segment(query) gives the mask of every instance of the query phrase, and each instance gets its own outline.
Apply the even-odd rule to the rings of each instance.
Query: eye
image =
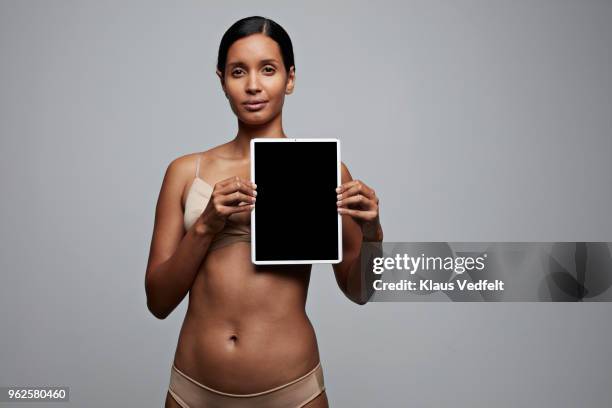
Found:
[[[236,76],[242,72],[243,70],[239,68],[235,68],[237,69],[232,70],[231,74],[233,75],[231,76]]]
[[[264,67],[264,72],[269,73],[273,73],[275,72],[275,68],[273,66],[269,65]]]

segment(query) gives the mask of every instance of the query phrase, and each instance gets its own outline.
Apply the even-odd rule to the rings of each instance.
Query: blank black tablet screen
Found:
[[[337,142],[302,142],[298,141],[280,142],[254,142],[255,156],[254,165],[257,194],[255,206],[255,261],[316,260],[331,260],[338,259],[338,247],[339,231],[335,189],[340,183],[338,179],[338,167]]]

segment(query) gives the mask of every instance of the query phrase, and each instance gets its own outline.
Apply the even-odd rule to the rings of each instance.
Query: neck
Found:
[[[286,138],[282,125],[282,113],[267,123],[259,125],[250,125],[238,120],[238,132],[236,137],[232,140],[231,144],[233,145],[236,156],[246,158],[250,156],[250,141],[254,138]]]

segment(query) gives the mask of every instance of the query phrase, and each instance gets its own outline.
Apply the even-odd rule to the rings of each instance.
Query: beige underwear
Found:
[[[186,408],[295,408],[302,407],[322,393],[325,388],[323,374],[320,361],[316,367],[304,375],[286,384],[261,392],[250,394],[232,394],[219,391],[206,386],[196,381],[185,374],[172,365],[169,388],[169,393],[181,407]]]

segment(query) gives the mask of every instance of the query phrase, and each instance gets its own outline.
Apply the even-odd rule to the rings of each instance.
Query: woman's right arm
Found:
[[[228,217],[233,213],[251,211],[254,205],[256,192],[252,183],[239,177],[231,177],[215,184],[206,208],[185,234],[183,223],[183,211],[181,203],[182,192],[185,184],[183,174],[192,174],[192,162],[184,157],[175,160],[168,166],[161,188],[156,208],[154,228],[145,280],[145,288],[147,299],[147,306],[151,313],[160,319],[166,318],[182,300],[190,289],[214,236],[223,228]]]
[[[184,158],[179,158],[170,163],[165,173],[156,208],[154,227],[145,279],[145,288],[147,299],[147,306],[151,313],[160,319],[165,319],[183,299],[191,287],[201,263],[205,256],[214,235],[199,219],[185,234],[183,224],[183,213],[181,200],[184,183],[184,174],[187,174],[185,167],[190,167],[190,162]]]

